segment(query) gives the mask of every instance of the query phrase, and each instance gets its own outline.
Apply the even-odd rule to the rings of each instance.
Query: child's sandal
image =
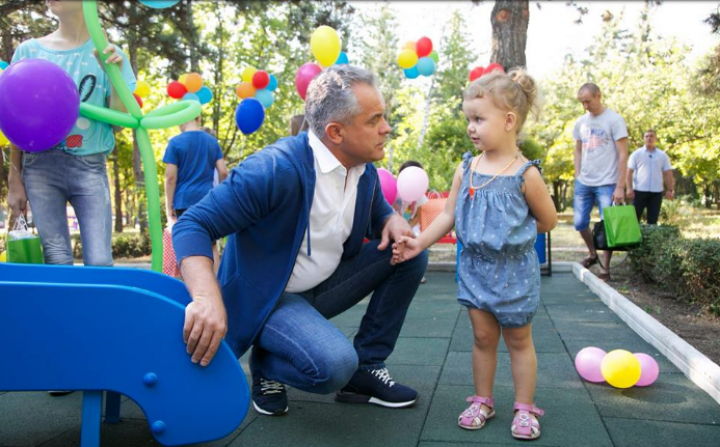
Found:
[[[492,398],[479,396],[471,396],[465,399],[467,402],[471,402],[471,404],[458,418],[458,425],[462,428],[470,430],[477,430],[483,428],[487,420],[495,416],[494,405],[494,399]],[[481,408],[483,404],[490,408],[490,412],[488,413]]]
[[[544,411],[534,405],[524,404],[516,402],[514,405],[514,410],[516,410],[515,416],[512,422],[511,431],[513,437],[517,439],[533,440],[538,438],[541,434],[540,425],[537,419],[538,416],[544,415]]]

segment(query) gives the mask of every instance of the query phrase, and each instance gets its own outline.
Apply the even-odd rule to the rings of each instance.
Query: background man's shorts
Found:
[[[582,231],[589,228],[590,216],[594,205],[597,204],[599,209],[600,217],[602,219],[602,212],[603,208],[612,205],[612,196],[616,186],[615,184],[596,186],[587,186],[575,179],[573,204],[574,210],[574,226],[577,231]]]

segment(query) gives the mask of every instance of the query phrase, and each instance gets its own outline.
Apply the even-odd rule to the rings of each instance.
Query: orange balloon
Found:
[[[256,90],[254,86],[253,86],[251,82],[241,82],[236,89],[236,93],[239,98],[243,99],[247,98],[251,98],[255,96]]]
[[[410,50],[415,51],[416,49],[416,42],[414,41],[408,41],[404,43],[402,47],[402,50]]]
[[[187,75],[185,82],[188,92],[194,93],[200,90],[203,85],[203,81],[201,76],[197,73],[191,73]]]

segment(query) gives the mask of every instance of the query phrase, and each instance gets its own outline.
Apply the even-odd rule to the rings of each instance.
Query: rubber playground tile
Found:
[[[412,318],[408,317],[405,321],[399,337],[407,337],[430,338],[436,337],[443,338],[448,338],[452,337],[457,317],[445,318]]]
[[[394,352],[386,361],[387,365],[415,365],[440,366],[444,363],[447,353],[450,339],[444,338],[398,338]]]
[[[720,438],[720,426],[689,423],[682,423],[650,421],[635,419],[626,419],[604,418],[605,424],[616,447],[647,447],[670,446],[718,447]]]
[[[534,320],[533,335],[533,339],[535,347],[537,353],[562,353],[566,351],[561,338],[558,332],[547,319],[547,324],[542,323],[543,319],[539,317],[537,327]],[[473,344],[473,336],[472,327],[469,318],[461,316],[459,320],[452,338],[450,349],[452,351],[471,352]],[[507,352],[507,348],[501,336],[498,349],[499,352]]]
[[[537,388],[548,388],[581,389],[583,385],[571,361],[566,354],[554,353],[537,354],[538,367],[537,380]],[[472,361],[470,352],[451,352],[448,356],[440,378],[440,385],[468,386],[473,384]],[[513,387],[510,357],[508,353],[498,353],[498,360],[495,381],[495,387]]]

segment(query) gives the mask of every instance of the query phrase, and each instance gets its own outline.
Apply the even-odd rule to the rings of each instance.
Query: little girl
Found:
[[[537,418],[545,412],[534,405],[537,363],[532,338],[532,319],[538,308],[540,278],[538,261],[534,246],[536,234],[549,231],[557,225],[557,213],[540,173],[537,161],[529,161],[520,154],[517,143],[518,134],[536,99],[536,88],[533,80],[523,69],[508,73],[494,72],[475,80],[464,92],[463,110],[468,122],[467,133],[481,155],[474,157],[468,152],[457,169],[445,209],[417,239],[403,238],[394,245],[394,263],[410,259],[433,244],[454,227],[463,247],[458,266],[458,301],[468,309],[474,333],[473,364],[475,395],[466,399],[472,404],[458,418],[459,427],[471,430],[481,429],[487,420],[494,416],[493,387],[497,362],[497,350],[501,332],[509,351],[515,391],[514,417],[511,428],[512,437],[523,439],[535,439],[540,436],[540,425]]]

